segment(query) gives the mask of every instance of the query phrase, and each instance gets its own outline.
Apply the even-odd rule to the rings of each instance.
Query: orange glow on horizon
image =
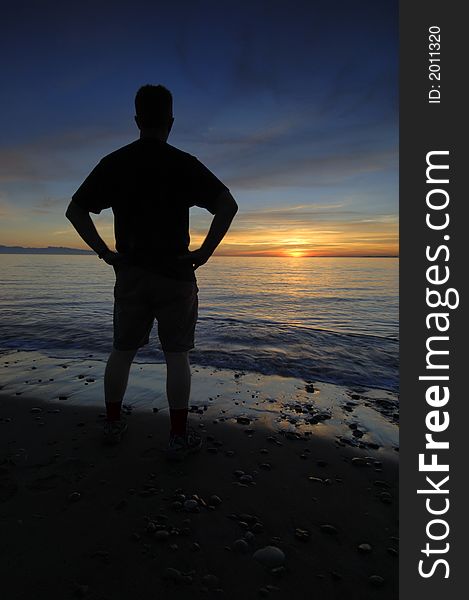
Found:
[[[285,253],[286,256],[297,258],[305,256],[305,254],[303,251],[299,250],[290,250]]]
[[[327,221],[315,223],[289,223],[282,220],[258,223],[260,219],[249,221],[243,220],[241,216],[214,253],[219,256],[245,256],[297,258],[320,257],[399,256],[399,244],[397,216],[382,221],[368,220],[351,222],[343,221]],[[24,226],[23,222],[17,220],[16,227],[10,226],[2,235],[1,244],[9,246],[19,246],[37,248],[50,246],[83,249],[87,249],[86,244],[80,240],[71,226],[61,217],[54,228],[48,221],[38,222],[34,228]],[[204,221],[196,222],[191,229],[191,240],[190,249],[194,250],[202,244],[210,224],[208,216]],[[96,223],[99,232],[110,248],[114,248],[114,233],[111,219],[97,218]]]

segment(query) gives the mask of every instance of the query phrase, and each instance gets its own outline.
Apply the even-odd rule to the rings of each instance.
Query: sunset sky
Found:
[[[13,2],[2,8],[0,148],[0,245],[84,247],[63,215],[73,193],[102,156],[136,139],[133,99],[140,84],[161,82],[173,92],[175,121],[169,143],[199,157],[230,189],[240,206],[234,225],[217,254],[299,256],[344,255],[398,255],[398,0],[316,1],[175,1]],[[191,209],[192,248],[200,243],[212,217],[200,209]],[[94,220],[105,239],[112,245],[112,212],[104,211]]]

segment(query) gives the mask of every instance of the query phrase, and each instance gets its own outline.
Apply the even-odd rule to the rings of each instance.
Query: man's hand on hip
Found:
[[[187,254],[179,257],[180,262],[189,262],[196,270],[200,266],[206,263],[211,256],[206,252],[200,248],[196,250],[191,251]]]
[[[115,266],[119,264],[122,260],[123,256],[117,252],[116,252],[109,250],[109,251],[105,253],[102,257],[102,258],[108,265]]]

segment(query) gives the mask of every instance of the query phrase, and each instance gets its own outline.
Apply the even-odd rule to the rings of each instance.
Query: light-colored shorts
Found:
[[[158,324],[158,334],[163,351],[172,352],[184,352],[194,348],[194,337],[198,311],[198,287],[196,281],[183,281],[167,277],[139,266],[123,263],[116,267],[116,281],[114,289],[114,314],[113,318],[114,332],[114,348],[118,350],[135,350],[147,344],[155,319]]]

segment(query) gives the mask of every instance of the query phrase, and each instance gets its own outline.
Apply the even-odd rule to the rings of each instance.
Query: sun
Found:
[[[288,256],[293,257],[300,257],[304,256],[304,252],[301,250],[292,250],[288,252]]]

